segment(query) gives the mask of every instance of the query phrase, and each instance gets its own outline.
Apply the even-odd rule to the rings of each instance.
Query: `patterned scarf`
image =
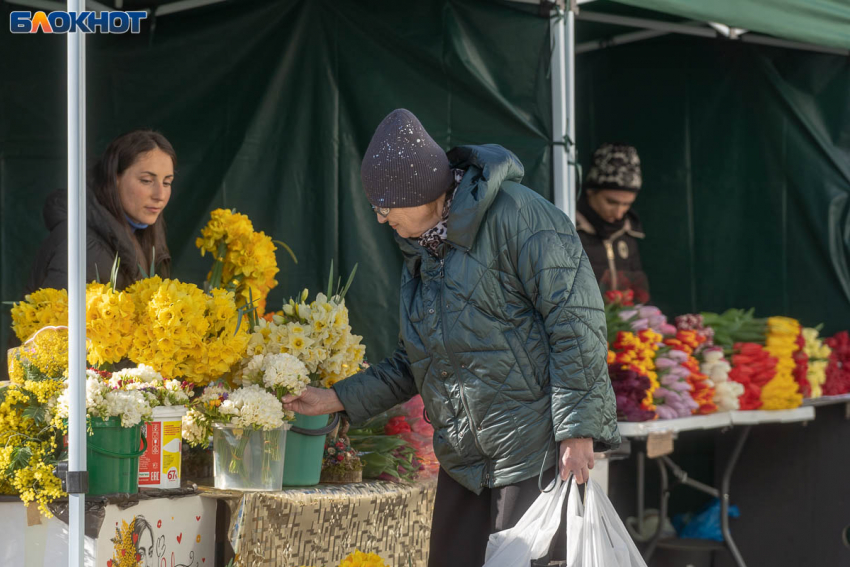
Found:
[[[423,233],[419,238],[419,244],[428,250],[431,255],[438,256],[438,250],[440,246],[447,239],[447,221],[449,217],[451,205],[454,197],[456,189],[462,180],[466,170],[462,169],[453,169],[454,184],[447,192],[441,219],[437,225]]]

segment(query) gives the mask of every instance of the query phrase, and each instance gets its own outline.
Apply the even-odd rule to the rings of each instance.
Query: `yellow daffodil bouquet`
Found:
[[[89,365],[105,368],[126,359],[149,366],[166,380],[182,379],[196,385],[204,385],[227,374],[245,355],[250,327],[242,322],[246,311],[237,308],[235,293],[224,289],[214,289],[207,293],[196,285],[154,276],[137,282],[123,291],[116,291],[111,284],[89,283],[86,292],[86,329]],[[65,290],[43,289],[27,296],[12,307],[13,329],[20,340],[27,340],[34,331],[46,325],[67,325],[67,294]]]
[[[249,340],[247,352],[249,357],[262,354],[288,353],[298,358],[309,370],[312,386],[329,388],[335,383],[358,372],[365,355],[365,345],[361,344],[362,337],[353,334],[349,321],[349,314],[344,298],[356,273],[356,265],[344,287],[338,281],[335,293],[333,287],[333,265],[332,265],[327,294],[319,293],[313,301],[308,303],[309,292],[305,289],[297,298],[290,299],[279,312],[266,319],[260,320]]]
[[[243,311],[237,308],[234,292],[216,288],[207,293],[193,284],[154,277],[132,284],[127,290],[134,303],[135,323],[129,356],[133,362],[150,366],[166,379],[183,379],[197,385],[204,385],[227,374],[244,356],[249,336],[247,326],[243,324]]]
[[[86,287],[87,336],[89,349],[87,357],[89,364],[100,366],[117,362],[127,357],[130,348],[135,323],[134,318],[134,304],[128,294],[114,291],[110,284],[90,283]],[[44,288],[26,296],[23,301],[15,303],[12,308],[13,330],[20,341],[26,341],[37,331],[45,327],[60,325],[65,326],[68,320],[68,299],[66,290],[59,289]]]
[[[68,312],[68,302],[67,291],[48,288],[42,288],[26,296],[23,301],[14,303],[11,312],[13,330],[20,341],[27,341],[36,331],[48,326],[67,326]]]
[[[267,294],[279,283],[273,278],[279,271],[275,254],[277,243],[287,251],[297,264],[297,258],[285,243],[273,240],[263,232],[255,231],[252,222],[247,216],[228,209],[217,209],[211,212],[211,219],[201,231],[201,236],[196,241],[196,246],[200,249],[202,257],[209,252],[213,257],[214,263],[207,279],[208,289],[223,288],[235,291],[238,307],[255,307],[258,315],[264,314]]]

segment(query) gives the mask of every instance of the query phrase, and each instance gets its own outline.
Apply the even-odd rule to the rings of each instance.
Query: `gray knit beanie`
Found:
[[[397,109],[392,112],[381,122],[371,140],[361,165],[361,179],[368,200],[374,206],[390,208],[414,207],[433,202],[449,190],[453,182],[450,164],[445,152],[426,131],[418,119],[409,110]]]

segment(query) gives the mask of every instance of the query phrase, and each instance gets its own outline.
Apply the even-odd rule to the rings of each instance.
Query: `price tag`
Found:
[[[665,431],[667,432],[649,433],[647,439],[647,456],[650,458],[655,458],[669,454],[673,452],[674,445],[673,440],[673,431]]]
[[[41,516],[39,508],[36,503],[30,503],[27,507],[27,526],[33,526],[41,524]]]

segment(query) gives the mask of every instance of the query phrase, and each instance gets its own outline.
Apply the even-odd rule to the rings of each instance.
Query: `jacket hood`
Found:
[[[475,146],[458,146],[447,153],[452,168],[466,169],[466,173],[456,190],[447,224],[447,241],[457,247],[467,250],[471,248],[483,220],[505,181],[521,182],[524,174],[524,166],[513,153],[499,145],[490,144]],[[396,239],[408,259],[408,268],[414,273],[420,254],[427,253],[418,244],[417,239],[405,239],[396,235]]]
[[[88,189],[86,195],[86,215],[87,231],[93,232],[105,243],[115,250],[122,259],[121,270],[125,272],[133,282],[142,276],[136,260],[136,249],[122,222],[114,217],[105,206],[101,204],[92,190]],[[58,189],[50,194],[46,200],[43,210],[43,218],[47,229],[52,232],[63,223],[67,222],[68,211],[67,202],[67,189]],[[167,251],[157,249],[156,254],[156,262],[157,266],[171,259]]]
[[[43,220],[48,231],[52,232],[58,225],[67,220],[67,191],[63,189],[58,189],[50,194],[46,200],[43,209]]]

